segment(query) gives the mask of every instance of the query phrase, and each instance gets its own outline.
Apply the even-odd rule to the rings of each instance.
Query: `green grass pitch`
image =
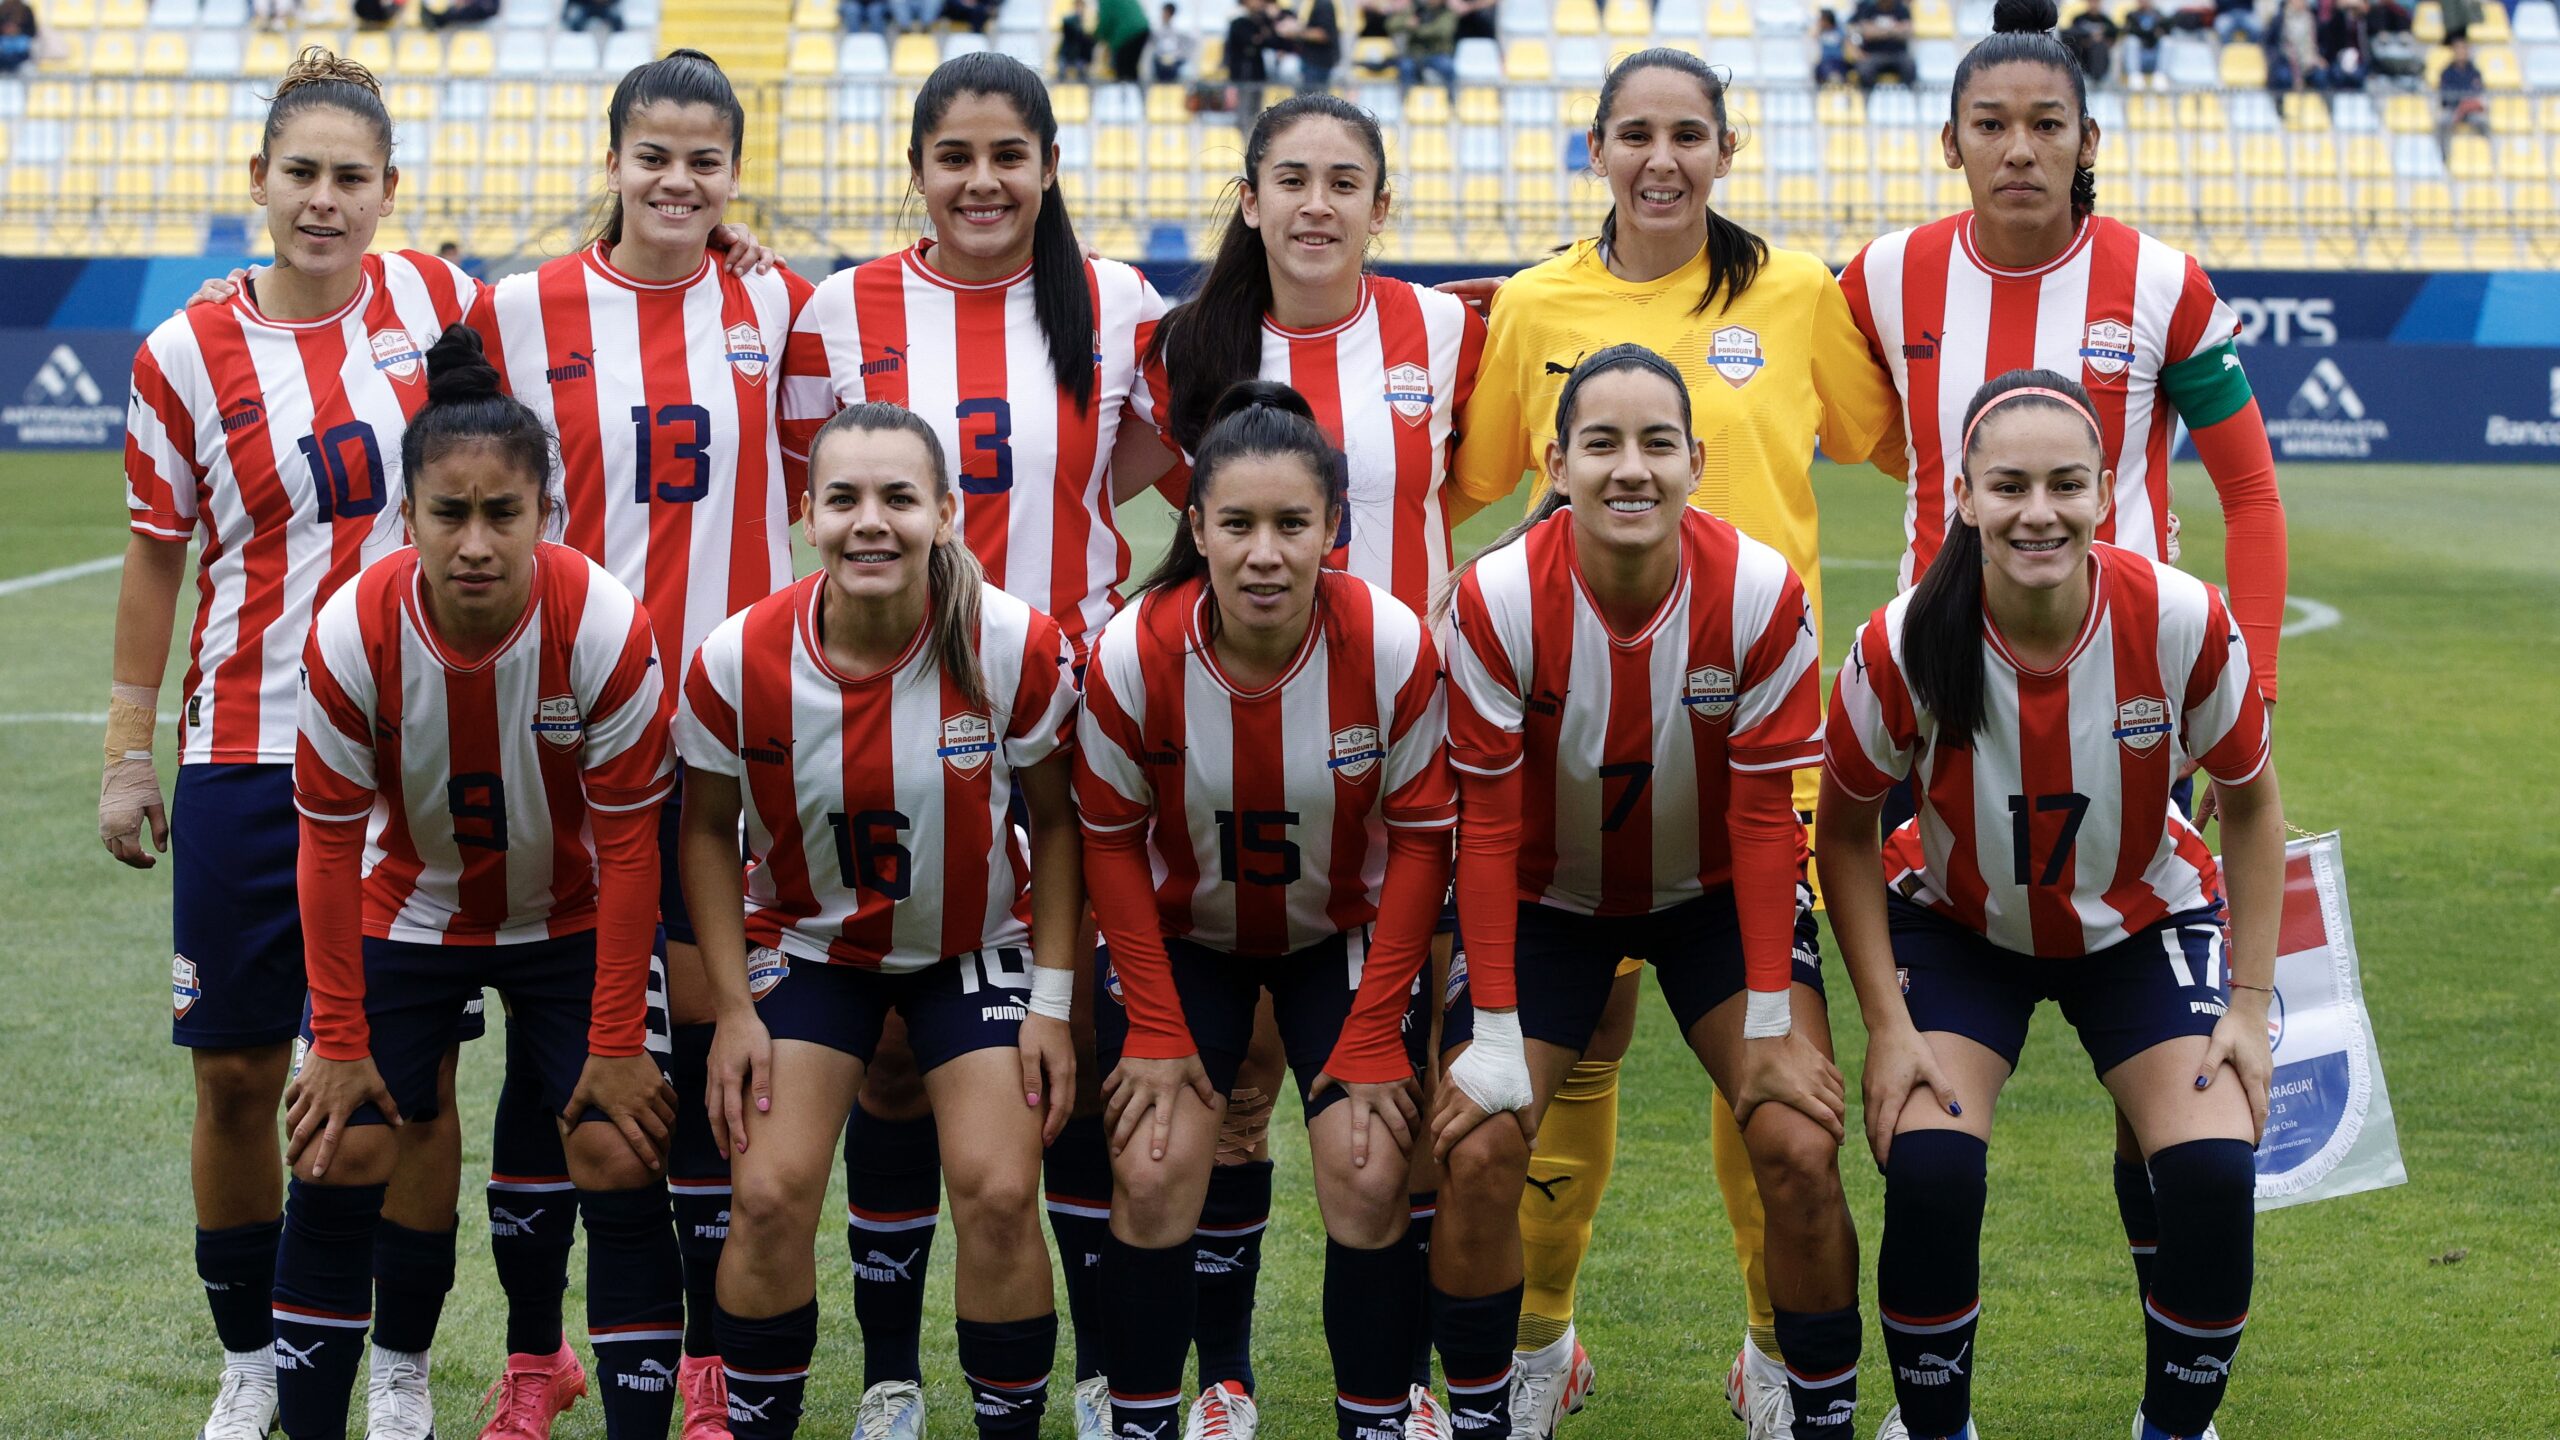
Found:
[[[2343,829],[2367,984],[2411,1178],[2407,1187],[2270,1214],[2260,1224],[2254,1317],[2220,1427],[2229,1437],[2555,1436],[2560,1427],[2560,991],[2550,939],[2560,925],[2560,777],[2551,742],[2560,688],[2560,471],[2299,465],[2286,470],[2294,592],[2337,607],[2340,624],[2286,643],[2278,751],[2290,815],[2305,827]],[[168,871],[126,872],[103,855],[93,829],[100,728],[77,718],[104,710],[116,578],[107,571],[0,595],[0,1245],[0,1437],[191,1435],[212,1381],[212,1333],[191,1268],[187,1068],[167,1037]],[[2108,1180],[2109,1108],[2065,1026],[2048,1010],[1999,1109],[1986,1239],[1978,1421],[1999,1440],[2122,1436],[2137,1394],[2141,1330]],[[1583,1282],[1582,1331],[1599,1364],[1598,1398],[1562,1430],[1571,1438],[1739,1436],[1720,1399],[1742,1301],[1705,1149],[1707,1086],[1651,999],[1627,1067],[1619,1164]],[[1316,1326],[1319,1237],[1299,1129],[1286,1120],[1257,1341],[1268,1435],[1311,1438],[1330,1429],[1327,1364]],[[0,582],[117,553],[125,542],[114,456],[0,456]],[[500,1310],[479,1198],[498,1055],[483,1044],[462,1065],[466,1143],[460,1281],[445,1312],[434,1376],[442,1432],[459,1437],[501,1358]],[[1889,593],[1900,496],[1871,472],[1821,472],[1833,658],[1860,616]],[[824,1331],[804,1434],[844,1435],[858,1394],[858,1362],[840,1228],[820,1234]],[[967,1398],[950,1357],[949,1235],[939,1241],[926,1334],[934,1433],[967,1434]],[[2203,475],[2181,466],[2190,566],[2218,578],[2221,529]],[[1841,1156],[1871,1285],[1881,1186],[1862,1142]],[[1141,565],[1160,547],[1169,516],[1147,499],[1126,516]],[[1834,1038],[1854,1071],[1862,1036],[1834,956]],[[592,1400],[561,1421],[560,1436],[602,1434]],[[1874,1364],[1862,1436],[1891,1401]],[[1061,1382],[1046,1433],[1068,1434]],[[1479,544],[1504,517],[1487,515],[1465,534]]]

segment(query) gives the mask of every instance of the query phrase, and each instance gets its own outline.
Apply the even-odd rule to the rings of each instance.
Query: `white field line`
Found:
[[[89,725],[104,725],[108,718],[106,712],[33,712],[0,714],[0,725],[41,724]]]
[[[123,556],[119,554],[0,581],[0,596],[18,593],[118,568],[122,564]]]
[[[2332,628],[2340,624],[2342,619],[2341,612],[2334,607],[2315,600],[2290,595],[2285,599],[2288,608],[2299,613],[2300,618],[2290,620],[2281,627],[2280,636],[2288,638]]]

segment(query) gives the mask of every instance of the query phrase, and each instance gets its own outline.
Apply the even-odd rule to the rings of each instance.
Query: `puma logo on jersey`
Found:
[[[1951,1384],[1955,1378],[1966,1374],[1962,1361],[1969,1350],[1969,1341],[1952,1357],[1944,1357],[1931,1353],[1924,1353],[1916,1357],[1916,1367],[1896,1365],[1897,1378],[1914,1386],[1933,1387]]]
[[[877,1283],[892,1283],[916,1278],[911,1274],[911,1268],[921,1254],[921,1249],[912,1250],[903,1260],[888,1256],[884,1251],[874,1248],[851,1267],[859,1278]]]
[[[614,1375],[615,1384],[619,1387],[645,1393],[661,1393],[667,1390],[674,1380],[674,1373],[662,1362],[653,1358],[640,1360],[637,1371],[621,1371]]]
[[[326,1344],[325,1340],[315,1340],[309,1347],[297,1347],[279,1336],[274,1340],[275,1366],[278,1371],[316,1368],[315,1352]]]
[[[1122,1421],[1118,1433],[1126,1440],[1161,1440],[1171,1423],[1169,1419],[1150,1426],[1143,1426],[1134,1421]]]
[[[767,764],[786,765],[790,763],[790,741],[768,736],[763,745],[743,745],[739,752],[743,758],[751,762]]]
[[[490,1208],[490,1234],[494,1237],[517,1237],[531,1234],[533,1225],[547,1210],[537,1208],[524,1216],[493,1204]]]
[[[1541,687],[1526,703],[1527,707],[1531,712],[1548,717],[1560,715],[1562,699],[1555,691]]]
[[[1904,343],[1901,348],[1903,358],[1908,362],[1934,362],[1937,357],[1937,351],[1942,342],[1942,334],[1924,330],[1919,333],[1919,343]]]
[[[1525,1176],[1524,1180],[1527,1185],[1538,1190],[1550,1203],[1558,1203],[1556,1188],[1570,1181],[1574,1177],[1568,1174],[1542,1180],[1532,1175]]]
[[[1827,1427],[1847,1425],[1854,1416],[1856,1406],[1854,1400],[1834,1400],[1821,1412],[1799,1416],[1799,1423]]]
[[[862,362],[858,368],[859,377],[867,379],[886,374],[900,372],[903,367],[904,350],[899,347],[883,345],[879,358]]]
[[[262,405],[257,399],[241,399],[221,416],[220,426],[226,436],[260,423],[265,419],[265,413]]]
[[[767,1422],[766,1411],[778,1396],[768,1396],[763,1401],[749,1402],[732,1390],[728,1399],[729,1420],[741,1422]]]
[[[2181,1365],[2174,1361],[2164,1361],[2163,1369],[2164,1373],[2182,1382],[2193,1384],[2211,1384],[2222,1383],[2228,1379],[2231,1366],[2230,1360],[2208,1355],[2198,1355],[2191,1365]]]
[[[593,359],[591,353],[571,349],[563,362],[546,368],[545,377],[547,383],[557,384],[591,378]]]
[[[1545,362],[1544,373],[1549,375],[1570,376],[1580,363],[1583,356],[1578,354],[1572,362],[1561,364],[1552,360]]]
[[[1205,1275],[1226,1275],[1243,1267],[1249,1246],[1240,1246],[1230,1254],[1223,1254],[1204,1247],[1195,1247],[1194,1258],[1195,1273]]]

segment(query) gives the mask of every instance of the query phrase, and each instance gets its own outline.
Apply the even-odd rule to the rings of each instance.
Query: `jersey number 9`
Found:
[[[653,499],[670,503],[692,504],[704,498],[710,490],[711,415],[705,407],[693,404],[670,404],[659,407],[654,416],[647,405],[631,407],[635,450],[634,503],[647,504]],[[687,428],[686,438],[671,438],[671,459],[690,468],[690,480],[653,480],[655,449],[653,426]]]

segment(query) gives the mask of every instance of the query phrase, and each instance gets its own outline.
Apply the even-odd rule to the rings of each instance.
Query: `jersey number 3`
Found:
[[[960,461],[959,489],[967,495],[992,495],[1010,492],[1014,483],[1010,403],[1002,397],[981,397],[961,401],[956,408]],[[978,429],[972,422],[985,419],[986,428]]]

